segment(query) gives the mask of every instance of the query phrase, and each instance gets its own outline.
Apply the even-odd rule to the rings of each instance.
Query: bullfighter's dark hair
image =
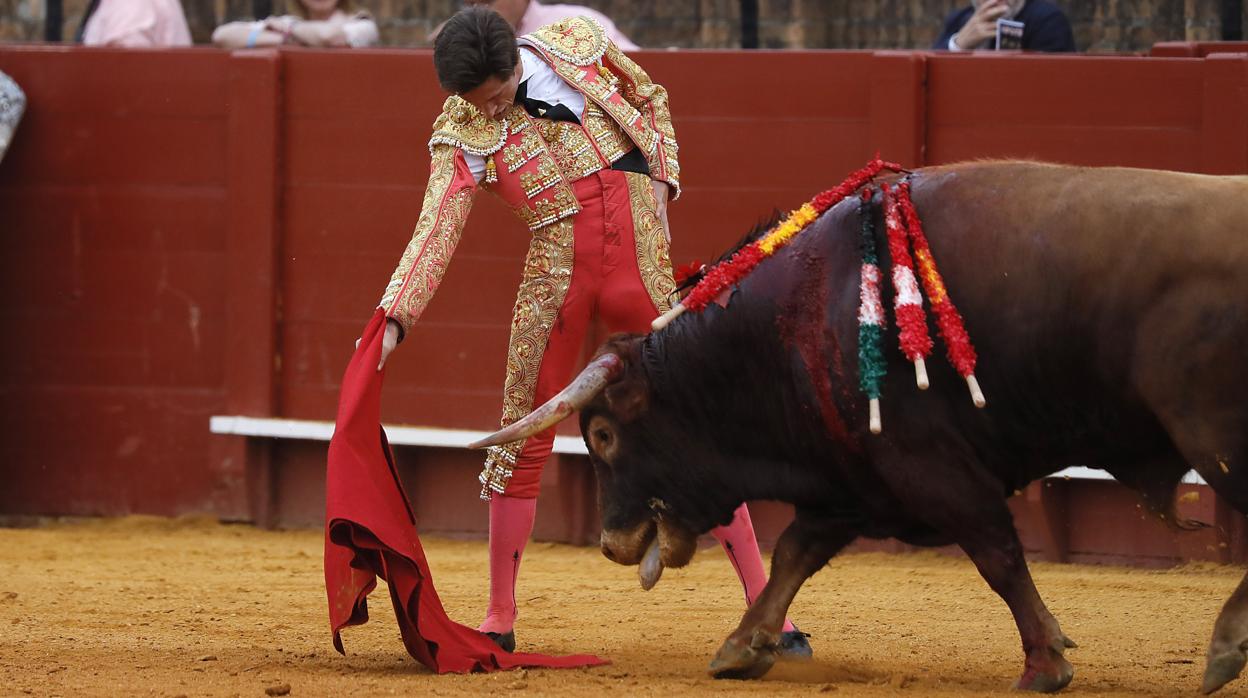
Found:
[[[519,60],[519,51],[513,27],[500,15],[489,7],[473,5],[462,9],[448,20],[435,40],[434,61],[439,83],[446,91],[461,95],[478,87],[492,77],[505,81],[511,77]]]

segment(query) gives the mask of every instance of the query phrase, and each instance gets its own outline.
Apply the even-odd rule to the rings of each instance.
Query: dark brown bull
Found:
[[[854,201],[839,204],[741,283],[723,307],[714,305],[647,336],[615,338],[566,392],[495,442],[531,433],[577,409],[599,483],[603,554],[621,564],[637,564],[654,541],[663,566],[684,566],[694,553],[696,535],[726,522],[744,499],[774,499],[795,504],[796,517],[776,545],[771,580],[710,664],[716,676],[755,677],[769,670],[785,613],[800,586],[842,548],[861,535],[927,545],[957,543],[1010,608],[1022,638],[1026,664],[1017,686],[1047,692],[1065,687],[1074,672],[1062,653],[1072,645],[1043,603],[1031,579],[1005,498],[1029,482],[1075,463],[1101,467],[1141,493],[1147,506],[1180,528],[1172,507],[1177,483],[1191,467],[1242,514],[1248,507],[1248,179],[1125,169],[1089,169],[1029,163],[985,162],[920,170],[913,178],[913,196],[951,295],[961,310],[981,356],[977,372],[990,406],[974,409],[963,382],[942,359],[930,361],[931,389],[920,393],[892,335],[886,340],[891,367],[882,396],[884,433],[868,433],[866,401],[857,391],[858,207]],[[1214,626],[1203,689],[1212,692],[1240,674],[1248,645],[1248,578],[1231,595]]]

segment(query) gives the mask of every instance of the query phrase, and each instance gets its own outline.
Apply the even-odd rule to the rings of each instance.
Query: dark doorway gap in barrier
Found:
[[[1221,18],[1222,32],[1221,39],[1225,41],[1239,41],[1243,39],[1244,31],[1243,0],[1223,0]]]
[[[50,42],[59,42],[62,38],[63,10],[62,0],[45,0],[45,17],[44,40]]]
[[[746,49],[759,49],[759,9],[758,0],[740,0],[741,32],[741,48]]]

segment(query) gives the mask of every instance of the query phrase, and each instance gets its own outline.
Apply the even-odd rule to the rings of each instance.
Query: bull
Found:
[[[796,516],[777,542],[770,581],[716,654],[709,671],[717,677],[759,677],[771,668],[785,613],[802,583],[856,538],[893,538],[915,545],[958,544],[1013,613],[1026,657],[1016,688],[1053,692],[1067,686],[1074,672],[1063,651],[1074,646],[1043,602],[1031,578],[1006,499],[1030,482],[1076,463],[1100,467],[1139,492],[1145,505],[1176,528],[1185,527],[1174,506],[1177,483],[1193,468],[1240,514],[1248,512],[1248,362],[1248,177],[1218,177],[1135,169],[1094,169],[1024,162],[980,162],[921,169],[911,177],[912,195],[942,273],[982,356],[976,374],[991,404],[983,411],[973,406],[960,377],[942,361],[931,364],[929,390],[917,392],[901,353],[891,349],[888,379],[881,394],[883,433],[870,434],[865,400],[856,390],[859,205],[850,200],[833,207],[789,245],[763,262],[720,302],[645,336],[616,336],[562,394],[485,443],[505,442],[534,433],[579,409],[581,428],[597,478],[604,555],[619,564],[639,564],[651,549],[649,576],[691,560],[698,535],[728,522],[740,502],[762,498],[792,503]],[[1246,577],[1228,599],[1214,625],[1202,688],[1209,694],[1240,675],[1248,646],[1248,581]]]

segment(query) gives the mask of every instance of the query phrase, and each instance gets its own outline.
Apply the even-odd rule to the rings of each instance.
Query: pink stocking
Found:
[[[733,519],[730,524],[713,529],[711,533],[722,545],[742,584],[748,605],[752,604],[765,586],[767,579],[752,522],[746,505],[743,503],[734,513]],[[782,631],[787,632],[795,630],[792,622],[786,618]]]
[[[490,599],[486,617],[478,629],[484,632],[506,633],[512,630],[517,613],[515,598],[515,585],[524,549],[533,528],[536,506],[536,498],[519,498],[496,494],[490,502],[489,552],[490,558]]]

